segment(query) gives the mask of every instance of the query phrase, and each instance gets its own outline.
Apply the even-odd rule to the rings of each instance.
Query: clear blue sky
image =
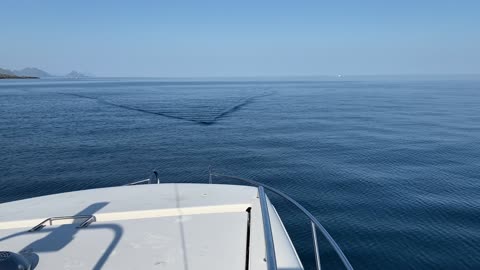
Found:
[[[208,0],[186,1],[119,1],[97,0],[68,1],[2,0],[0,7],[0,67],[17,69],[28,66],[34,66],[59,74],[75,70],[90,72],[99,76],[173,76],[177,77],[216,76],[267,76],[357,74],[445,74],[480,73],[480,1],[417,0],[373,1],[364,0],[348,1],[343,0],[315,1],[249,1]]]

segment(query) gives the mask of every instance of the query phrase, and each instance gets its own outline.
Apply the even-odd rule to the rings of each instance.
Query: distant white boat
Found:
[[[303,265],[277,212],[265,193],[265,189],[276,193],[288,200],[310,219],[317,268],[321,269],[317,240],[317,231],[321,232],[332,245],[347,269],[353,269],[345,256],[333,239],[313,215],[294,200],[280,191],[252,180],[218,174],[210,172],[209,184],[190,184],[160,183],[157,172],[151,179],[143,180],[124,186],[63,193],[0,204],[0,270],[65,269],[189,269],[230,269],[246,270],[303,269]],[[213,184],[213,178],[229,177],[254,186]]]

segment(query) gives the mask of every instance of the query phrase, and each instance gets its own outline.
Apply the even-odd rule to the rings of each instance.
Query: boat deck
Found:
[[[116,187],[65,193],[0,204],[0,250],[33,255],[38,261],[36,269],[183,269],[187,270],[200,269],[267,269],[265,258],[265,241],[257,188],[248,186],[205,184],[160,184]],[[268,203],[269,212],[275,248],[278,269],[303,269],[293,246],[272,204]],[[61,216],[77,216],[75,219],[56,220],[37,231],[29,232],[29,230],[46,219]],[[84,228],[76,227],[87,220],[89,215],[94,215],[96,220]]]

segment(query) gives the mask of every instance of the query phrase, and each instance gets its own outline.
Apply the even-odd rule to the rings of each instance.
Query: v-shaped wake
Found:
[[[212,125],[216,123],[220,120],[241,109],[247,105],[253,102],[257,99],[264,97],[269,96],[274,94],[274,92],[269,92],[248,97],[241,100],[229,108],[222,111],[218,114],[212,118],[208,120],[199,120],[180,116],[170,113],[161,112],[148,110],[135,107],[127,105],[114,103],[101,98],[88,96],[80,94],[72,93],[59,93],[59,94],[81,98],[94,100],[102,104],[124,109],[134,111],[160,116],[168,118],[186,121],[201,125]]]

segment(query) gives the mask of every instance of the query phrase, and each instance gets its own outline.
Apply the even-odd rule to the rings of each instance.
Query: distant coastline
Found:
[[[29,76],[21,76],[6,74],[1,74],[0,72],[0,79],[39,79],[39,77]]]
[[[0,79],[28,79],[51,78],[67,78],[74,79],[87,78],[91,76],[76,71],[72,71],[65,75],[53,75],[43,70],[37,68],[31,67],[24,68],[20,70],[15,70],[5,69],[0,67]]]

